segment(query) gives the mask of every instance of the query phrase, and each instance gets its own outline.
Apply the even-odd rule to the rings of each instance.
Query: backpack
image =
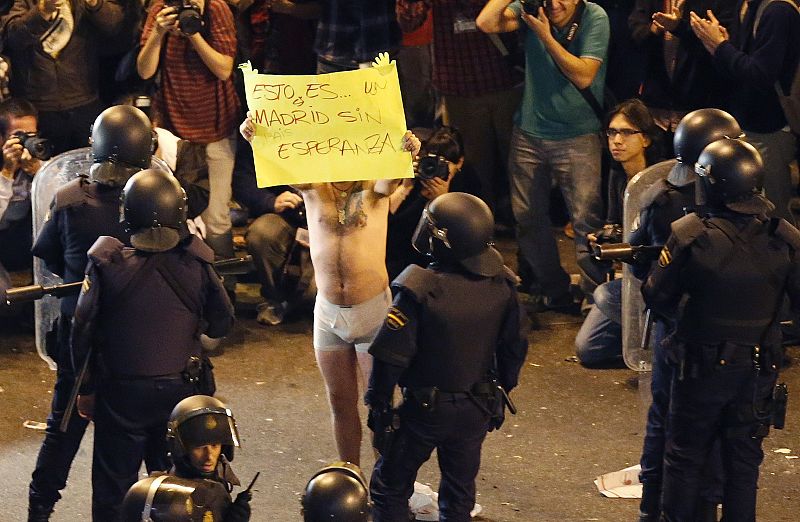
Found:
[[[776,81],[775,88],[781,106],[790,128],[794,134],[800,135],[800,63],[797,64],[788,93],[784,93],[779,81]],[[759,6],[755,16],[753,28],[753,37],[755,38],[761,17],[765,9],[774,2],[782,1],[788,4],[800,12],[800,10],[794,0],[764,0]]]

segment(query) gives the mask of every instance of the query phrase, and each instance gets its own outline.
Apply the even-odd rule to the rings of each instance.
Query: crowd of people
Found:
[[[621,282],[612,263],[595,259],[594,244],[622,240],[624,189],[644,169],[660,169],[664,179],[643,196],[630,243],[664,247],[649,278],[650,260],[630,259],[656,318],[656,344],[682,347],[655,351],[653,397],[643,455],[641,520],[688,520],[723,503],[727,520],[752,519],[761,441],[780,362],[773,334],[784,294],[796,298],[794,250],[800,245],[791,210],[791,164],[798,156],[798,125],[782,104],[799,82],[800,12],[794,0],[634,0],[619,2],[572,0],[152,0],[15,0],[5,4],[0,26],[10,96],[0,103],[3,167],[0,173],[0,291],[11,287],[9,272],[29,269],[35,255],[66,282],[85,281],[80,296],[63,298],[48,355],[58,364],[51,416],[30,486],[30,521],[49,520],[89,420],[95,421],[93,517],[112,521],[143,460],[150,472],[169,469],[165,438],[173,406],[199,392],[213,396],[211,369],[200,339],[225,337],[234,318],[235,277],[218,278],[213,262],[235,257],[233,224],[242,224],[263,297],[255,320],[266,326],[280,325],[314,297],[313,349],[327,391],[338,458],[357,466],[361,463],[362,425],[357,406],[364,399],[380,456],[369,485],[375,520],[401,520],[418,467],[437,449],[443,474],[439,511],[448,520],[466,520],[474,504],[480,447],[487,430],[497,428],[526,353],[525,322],[516,294],[524,291],[528,312],[588,313],[575,341],[577,357],[586,366],[618,362],[622,356]],[[397,60],[407,128],[402,147],[416,159],[414,179],[358,180],[257,188],[250,142],[260,130],[248,114],[237,64],[248,60],[263,74],[321,74],[366,68],[381,51]],[[89,145],[94,163],[88,172],[58,189],[44,225],[32,238],[31,184],[44,160]],[[764,317],[749,321],[734,310],[713,310],[697,289],[718,297],[745,279],[748,294],[764,297]],[[725,470],[725,490],[698,501],[700,465],[716,440]],[[573,235],[580,282],[574,283],[560,257],[554,224],[561,200]],[[713,256],[731,259],[760,240],[769,254],[759,268],[734,264],[707,280]],[[491,246],[492,236],[514,232],[519,280]],[[127,312],[153,300],[148,337],[125,329]],[[686,293],[695,316],[727,326],[700,332],[676,298]],[[714,386],[731,397],[691,410],[692,400]],[[760,412],[728,426],[731,404]],[[150,168],[155,156],[167,163],[176,177]],[[170,357],[146,357],[169,338]],[[731,371],[703,380],[715,360]],[[763,270],[770,288],[741,275]],[[392,392],[399,383],[405,400],[397,411]],[[702,441],[686,439],[702,423]],[[140,410],[149,396],[158,409]],[[744,386],[754,392],[746,397],[733,393]]]

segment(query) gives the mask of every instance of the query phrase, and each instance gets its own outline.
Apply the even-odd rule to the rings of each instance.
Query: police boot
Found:
[[[659,520],[660,510],[660,496],[661,490],[660,485],[655,485],[643,484],[642,497],[640,504],[639,522],[656,522]]]
[[[40,504],[36,503],[29,503],[28,514],[28,522],[48,522],[53,511],[53,505]]]
[[[701,499],[698,503],[695,515],[695,522],[717,522],[717,503],[708,501]]]

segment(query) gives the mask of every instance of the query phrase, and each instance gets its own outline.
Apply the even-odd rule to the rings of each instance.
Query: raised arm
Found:
[[[388,197],[393,193],[402,180],[403,179],[390,179],[388,180],[379,180],[375,182],[374,191],[379,195]],[[403,150],[411,153],[412,157],[416,157],[419,153],[421,146],[420,140],[409,130],[407,130],[402,140]]]
[[[481,11],[476,20],[477,27],[485,33],[497,33],[510,32],[520,28],[520,19],[515,12],[508,8],[511,0],[490,0]]]

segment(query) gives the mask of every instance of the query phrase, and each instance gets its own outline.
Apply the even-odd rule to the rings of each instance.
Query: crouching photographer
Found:
[[[607,246],[619,244],[623,238],[622,232],[624,191],[630,179],[650,165],[660,160],[658,147],[653,146],[660,132],[648,110],[640,100],[631,99],[620,103],[610,112],[606,125],[607,147],[612,160],[608,178],[608,206],[605,226],[593,234],[587,234],[591,251],[596,254]],[[588,310],[588,314],[576,337],[576,355],[583,365],[595,365],[620,360],[622,355],[622,326],[621,321],[622,279],[614,279],[613,257],[596,256],[584,260],[598,265],[602,270],[583,270],[588,273],[606,273],[606,281],[594,281],[597,285],[592,294],[593,302]]]
[[[435,130],[423,144],[420,154],[414,163],[415,177],[404,180],[389,197],[389,208],[386,262],[390,280],[394,279],[407,265],[416,264],[425,267],[430,260],[412,248],[411,239],[425,205],[438,196],[449,192],[451,183],[464,166],[464,148],[462,135],[456,128],[446,126]]]

